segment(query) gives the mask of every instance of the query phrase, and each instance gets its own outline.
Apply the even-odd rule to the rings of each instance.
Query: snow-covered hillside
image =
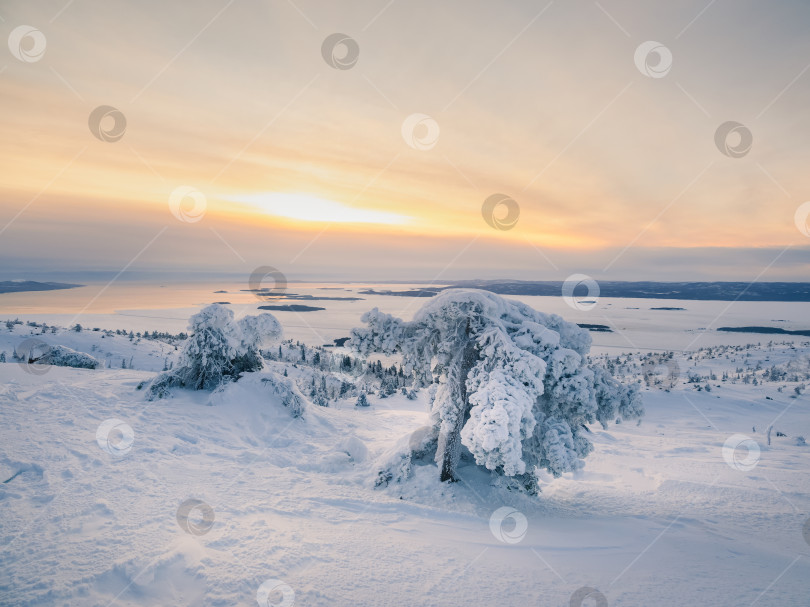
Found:
[[[646,414],[641,425],[589,426],[595,449],[582,470],[555,479],[545,474],[538,498],[514,491],[468,458],[461,458],[457,483],[440,483],[435,462],[422,462],[408,481],[374,488],[380,462],[395,445],[428,424],[427,390],[411,399],[398,391],[385,398],[368,389],[370,408],[355,407],[356,393],[348,393],[322,408],[309,402],[303,416],[295,419],[264,380],[286,374],[305,388],[321,372],[311,359],[292,361],[293,343],[260,370],[211,393],[178,390],[173,398],[149,401],[138,387],[178,359],[172,342],[125,336],[14,325],[0,330],[0,349],[8,359],[0,368],[0,605],[255,605],[329,605],[647,605],[806,605],[810,560],[810,450],[797,437],[810,437],[810,402],[804,389],[810,345],[776,344],[673,355],[676,366],[636,353],[594,359],[626,383],[641,381]],[[50,367],[36,374],[9,358],[19,341],[36,336],[110,362],[97,370]],[[349,365],[345,382],[374,381]]]

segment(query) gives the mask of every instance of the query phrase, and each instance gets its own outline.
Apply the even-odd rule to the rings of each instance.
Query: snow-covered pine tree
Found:
[[[366,407],[370,406],[365,393],[361,391],[356,402],[356,406],[359,407]]]
[[[508,477],[517,477],[528,491],[536,491],[536,471],[545,469],[555,476],[580,468],[584,457],[594,448],[585,435],[587,423],[600,422],[604,427],[610,420],[641,418],[643,411],[637,385],[623,386],[601,368],[589,366],[586,357],[592,341],[588,332],[558,316],[541,313],[524,304],[485,291],[454,289],[439,294],[419,310],[412,321],[406,322],[375,309],[362,316],[367,327],[353,330],[349,347],[366,356],[373,353],[402,354],[405,373],[413,373],[416,386],[432,386],[431,420],[437,447],[435,455],[442,480],[454,480],[462,446],[469,450],[477,464]]]
[[[234,374],[238,376],[241,372],[250,372],[260,370],[263,366],[262,357],[260,351],[261,347],[271,341],[280,338],[283,332],[281,325],[275,317],[267,312],[258,315],[246,316],[237,322],[240,338],[240,345],[237,349],[236,357],[233,362],[234,366]]]

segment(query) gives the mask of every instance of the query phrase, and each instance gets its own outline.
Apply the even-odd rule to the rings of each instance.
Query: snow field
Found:
[[[0,366],[0,605],[255,605],[258,597],[276,605],[458,605],[483,604],[563,606],[593,587],[609,605],[806,605],[810,548],[802,532],[810,513],[810,448],[794,444],[798,435],[810,436],[808,395],[778,389],[783,383],[723,383],[708,393],[680,380],[670,392],[648,387],[642,392],[647,412],[640,426],[627,422],[604,431],[594,424],[589,438],[596,446],[582,470],[554,479],[546,475],[538,499],[511,491],[466,457],[459,464],[460,483],[439,483],[437,466],[424,461],[406,483],[373,488],[380,457],[398,441],[428,423],[426,390],[415,401],[398,394],[359,410],[349,398],[327,407],[308,406],[303,418],[294,419],[260,380],[286,366],[292,379],[302,370],[276,361],[215,393],[180,391],[171,399],[148,402],[136,387],[159,371],[174,347],[149,341],[63,331],[54,342],[104,359],[108,351],[132,358],[134,367],[91,370],[51,367],[39,376],[10,361]],[[735,433],[751,437],[761,450],[753,468],[746,470],[728,464],[723,456],[723,443]],[[806,356],[810,349],[763,348],[752,349],[749,362],[778,363]],[[681,368],[719,374],[740,364],[723,357],[679,361]],[[13,332],[0,331],[0,351],[9,352],[30,330],[18,325]],[[98,429],[106,420],[119,420],[132,430],[131,444],[120,428],[99,443]],[[193,499],[211,508],[189,511],[186,526],[178,522],[178,510]],[[768,425],[789,435],[766,442]],[[600,595],[591,592],[581,605],[600,605]]]

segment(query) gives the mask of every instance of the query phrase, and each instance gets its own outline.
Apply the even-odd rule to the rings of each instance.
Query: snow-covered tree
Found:
[[[361,392],[358,397],[356,404],[357,407],[366,407],[370,406],[365,393]]]
[[[280,338],[283,332],[281,325],[275,317],[267,312],[258,315],[246,316],[238,321],[238,325],[240,340],[236,358],[234,360],[235,374],[254,371],[261,369],[263,365],[260,349],[271,341]]]
[[[170,387],[183,387],[195,390],[212,390],[226,381],[238,378],[241,373],[259,370],[263,364],[259,349],[265,343],[281,336],[282,329],[275,317],[267,313],[256,316],[247,316],[235,323],[232,311],[221,304],[212,304],[191,317],[188,327],[191,333],[180,354],[178,365],[174,369],[159,374],[149,386],[149,398],[164,397]]]
[[[622,386],[603,369],[590,366],[586,358],[591,344],[589,332],[555,315],[541,313],[524,304],[485,291],[454,289],[442,292],[420,309],[409,323],[375,309],[362,316],[367,327],[353,330],[349,345],[360,354],[401,354],[405,371],[414,375],[415,386],[430,386],[432,426],[436,445],[435,457],[442,481],[455,479],[456,468],[464,446],[479,465],[508,477],[516,477],[527,490],[536,491],[536,471],[545,469],[555,476],[581,468],[583,459],[593,448],[586,436],[588,423],[641,418],[643,411],[637,385]]]

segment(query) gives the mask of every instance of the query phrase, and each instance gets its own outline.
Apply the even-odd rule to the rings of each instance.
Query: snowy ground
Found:
[[[810,603],[810,528],[802,535],[810,513],[810,447],[795,444],[799,434],[810,439],[810,399],[785,382],[753,384],[712,382],[711,393],[680,381],[671,392],[653,388],[643,392],[648,413],[642,424],[592,428],[596,447],[582,472],[546,482],[538,499],[494,487],[488,474],[468,463],[462,467],[460,484],[439,484],[437,468],[423,465],[409,482],[379,490],[373,487],[377,458],[397,440],[426,423],[426,402],[395,396],[357,410],[349,400],[328,408],[310,406],[303,419],[295,419],[266,392],[259,372],[216,394],[182,392],[171,400],[147,402],[136,388],[174,355],[172,345],[84,331],[40,336],[111,362],[110,367],[93,371],[52,367],[39,376],[10,361],[0,367],[0,605],[254,605],[263,582],[274,580],[267,604],[282,605],[503,605],[567,606],[578,589],[592,586],[604,595],[606,604],[592,595],[581,605],[640,606],[711,605],[804,606]],[[805,360],[810,350],[805,346],[753,349],[745,364]],[[760,449],[759,459],[724,461],[723,443],[736,433],[751,437]],[[720,374],[742,364],[723,357],[680,362],[681,367]],[[0,329],[0,350],[8,353],[31,329],[18,325],[12,333]],[[109,444],[97,441],[98,426],[114,418],[124,433]],[[177,511],[190,498],[209,506],[195,509],[185,531]],[[765,430],[770,425],[788,435],[766,443]],[[133,369],[120,369],[122,359],[132,359]]]

